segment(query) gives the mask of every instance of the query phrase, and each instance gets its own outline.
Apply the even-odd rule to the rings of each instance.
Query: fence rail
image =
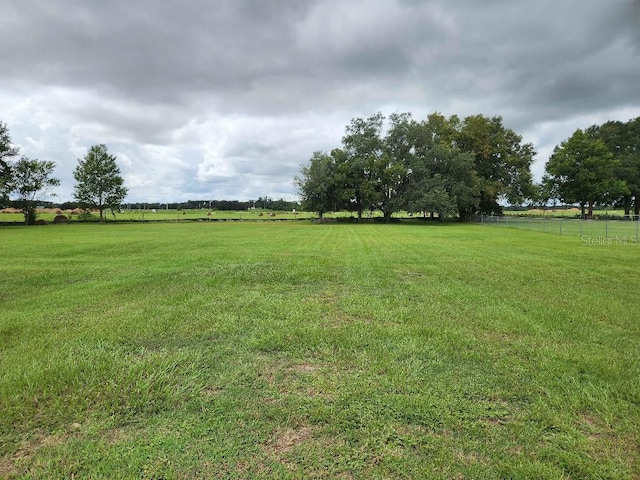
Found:
[[[592,220],[568,218],[514,216],[507,215],[503,216],[479,216],[474,220],[483,225],[501,228],[512,228],[579,237],[584,244],[620,244],[637,245],[639,238],[640,217],[627,220],[613,220],[609,219],[599,220]]]

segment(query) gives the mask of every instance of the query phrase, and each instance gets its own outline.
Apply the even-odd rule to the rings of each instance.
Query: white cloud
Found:
[[[133,201],[172,201],[202,198],[252,199],[262,195],[295,197],[292,178],[315,151],[339,147],[344,128],[354,116],[410,111],[419,119],[434,111],[462,116],[479,113],[504,116],[504,123],[534,144],[539,156],[533,171],[539,179],[551,149],[577,129],[612,119],[627,120],[640,114],[640,4],[634,0],[582,2],[578,0],[529,2],[524,0],[504,1],[384,0],[373,2],[328,0],[265,2],[261,0],[222,1],[211,4],[158,2],[98,2],[28,0],[6,4],[0,19],[0,39],[4,53],[0,61],[0,115],[26,156],[56,161],[60,200],[71,200],[75,165],[91,145],[104,142],[117,156]]]

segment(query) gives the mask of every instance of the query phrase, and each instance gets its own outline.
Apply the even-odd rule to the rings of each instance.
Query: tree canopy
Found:
[[[522,144],[522,138],[503,125],[500,116],[489,119],[480,115],[468,117],[462,122],[455,116],[447,118],[435,112],[419,123],[409,113],[391,114],[387,125],[381,112],[366,118],[355,118],[346,126],[341,148],[331,155],[334,165],[331,170],[332,197],[323,207],[323,212],[333,208],[343,208],[356,212],[360,219],[364,210],[380,209],[388,220],[393,213],[403,210],[437,213],[439,218],[455,217],[465,219],[475,212],[495,213],[501,211],[500,202],[505,200],[520,204],[533,197],[534,190],[530,168],[535,153],[531,144]],[[297,182],[303,192],[305,184],[315,182],[308,167],[303,167]],[[318,151],[310,161],[315,162],[324,154]]]
[[[116,156],[109,153],[105,144],[93,145],[83,159],[79,159],[73,175],[77,183],[74,190],[75,199],[85,207],[99,209],[100,221],[104,221],[103,211],[108,208],[114,209],[120,206],[127,193],[120,171],[116,163]]]
[[[636,216],[640,215],[640,116],[625,123],[618,121],[609,121],[599,126],[594,125],[587,129],[586,133],[592,138],[601,140],[619,163],[616,167],[616,177],[625,183],[627,188],[619,198],[618,203],[624,209],[625,215],[629,217],[632,205]]]
[[[554,193],[562,201],[569,204],[576,203],[580,205],[583,217],[587,206],[589,216],[593,215],[593,208],[596,203],[611,203],[621,196],[629,193],[625,182],[617,178],[616,171],[620,169],[621,163],[607,147],[603,141],[587,134],[579,128],[572,136],[555,148],[553,153],[546,165],[546,174],[542,182],[548,185],[547,190]]]
[[[336,165],[336,161],[332,156],[322,152],[315,152],[310,160],[308,165],[301,167],[301,173],[302,177],[296,177],[294,180],[301,198],[303,209],[317,212],[321,220],[325,211],[335,210],[337,202]]]
[[[11,185],[10,189],[11,193],[17,197],[14,203],[22,210],[25,218],[25,224],[29,225],[34,223],[36,219],[36,208],[38,195],[45,192],[52,187],[59,186],[60,180],[52,176],[55,168],[55,163],[51,161],[42,161],[35,159],[33,160],[23,156],[11,169],[12,173]]]

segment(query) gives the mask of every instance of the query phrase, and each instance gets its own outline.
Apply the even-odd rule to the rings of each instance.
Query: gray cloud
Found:
[[[0,114],[26,155],[55,160],[62,180],[61,197],[71,197],[74,162],[94,143],[105,143],[117,154],[134,200],[167,201],[199,195],[211,198],[250,198],[265,195],[295,196],[291,179],[315,150],[337,147],[345,125],[354,117],[376,112],[412,111],[417,118],[435,110],[445,113],[500,115],[540,151],[535,171],[539,174],[550,150],[579,127],[606,120],[640,115],[640,4],[637,0],[495,1],[389,0],[343,2],[338,0],[286,1],[251,0],[127,1],[83,2],[76,0],[8,0],[0,17],[0,72]]]

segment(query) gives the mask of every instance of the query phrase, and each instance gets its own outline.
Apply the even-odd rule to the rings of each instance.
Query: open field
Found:
[[[639,249],[623,245],[583,245],[579,238],[475,225],[319,225],[303,222],[84,224],[0,228],[4,256],[0,263],[0,478],[412,478],[631,479],[640,477],[640,381]]]
[[[245,220],[256,220],[297,219],[301,220],[315,218],[316,214],[309,212],[299,212],[295,214],[291,212],[262,210],[240,211],[227,211],[187,209],[188,210],[125,210],[114,217],[110,211],[105,211],[105,221],[144,221],[148,222],[167,221],[175,222],[201,219],[207,221],[234,219]],[[22,213],[10,213],[0,212],[0,222],[7,222],[21,223],[25,221]],[[55,209],[38,210],[38,218],[51,223],[57,214]],[[83,216],[76,214],[70,214],[65,211],[60,211],[69,218],[71,222],[81,220]],[[99,217],[98,211],[92,214],[92,218],[97,221]],[[349,216],[348,212],[336,213],[335,216]]]
[[[581,210],[578,208],[571,208],[561,209],[547,208],[543,209],[537,208],[536,209],[522,210],[505,210],[503,215],[518,216],[525,216],[542,217],[540,216],[553,217],[580,218],[581,214]],[[594,217],[617,217],[624,218],[624,209],[601,209],[599,210],[594,210],[593,213]]]
[[[159,222],[157,221],[172,222],[202,220],[206,221],[229,220],[258,221],[283,220],[305,220],[317,218],[316,212],[298,212],[259,210],[241,211],[191,210],[126,210],[114,216],[109,212],[105,212],[105,218],[107,222],[118,221]],[[0,212],[0,223],[24,223],[24,218],[21,213],[10,213]],[[38,219],[43,220],[49,223],[53,221],[57,214],[53,208],[38,212]],[[325,213],[325,218],[340,218],[355,217],[355,213],[345,211]],[[72,222],[82,220],[81,215],[73,214],[71,215],[67,212],[61,212]],[[382,212],[368,212],[368,217],[382,217]],[[91,215],[94,221],[98,221],[99,215],[97,211]]]

